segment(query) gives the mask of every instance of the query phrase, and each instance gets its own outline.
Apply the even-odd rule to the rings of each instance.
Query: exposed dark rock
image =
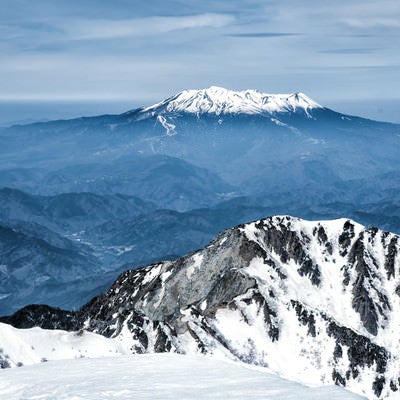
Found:
[[[364,288],[363,284],[363,280],[364,279],[360,278],[353,288],[353,298],[352,305],[355,310],[360,314],[361,320],[365,328],[372,334],[376,336],[378,331],[378,326],[377,324],[378,318],[377,314],[373,300],[369,296],[368,291]]]
[[[350,282],[350,278],[349,267],[348,265],[344,265],[341,269],[343,271],[343,275],[344,279],[343,280],[343,284],[346,286],[348,286]]]
[[[389,279],[394,278],[396,273],[395,268],[395,259],[397,255],[397,244],[398,240],[397,237],[393,237],[390,241],[390,242],[388,246],[387,256],[385,260],[385,264],[384,265],[387,272],[387,278]]]
[[[332,378],[335,384],[339,386],[346,386],[346,379],[338,372],[334,369],[332,373]]]
[[[273,268],[277,273],[279,277],[279,278],[283,280],[287,278],[287,276],[283,273],[282,272],[278,265],[271,259],[269,258],[265,260],[265,263]]]
[[[156,334],[156,341],[154,345],[154,351],[157,352],[171,352],[171,351],[173,347],[172,343],[170,339],[171,334],[176,337],[176,333],[172,331],[170,335],[167,335],[161,325],[158,321],[154,321],[153,324],[153,330],[155,330]]]
[[[363,241],[363,234],[360,234],[360,237],[356,240],[351,249],[348,256],[349,264],[354,266],[357,273],[357,278],[353,286],[352,293],[353,295],[352,306],[360,315],[361,320],[365,328],[373,335],[377,335],[378,329],[378,312],[384,316],[383,309],[390,309],[389,301],[385,294],[374,290],[375,294],[379,297],[380,304],[374,302],[371,297],[371,293],[366,289],[366,285],[371,286],[373,289],[372,281],[377,278],[376,274],[368,265],[365,258],[365,249]]]
[[[19,310],[11,316],[0,317],[0,322],[6,323],[21,329],[31,328],[37,326],[46,329],[76,330],[79,325],[79,320],[76,313],[59,309],[45,305],[29,305]]]
[[[325,246],[327,251],[331,256],[333,252],[332,244],[330,242],[326,242]]]
[[[264,320],[268,326],[268,335],[273,342],[279,339],[279,327],[274,321],[277,317],[276,313],[271,307],[268,303],[266,299],[262,296],[260,292],[253,290],[248,299],[243,299],[244,303],[250,304],[250,302],[254,302],[259,305],[259,309],[263,311]]]
[[[258,243],[251,241],[242,241],[240,247],[239,251],[239,255],[242,257],[244,261],[248,263],[255,257],[259,257],[263,259],[267,258],[267,254],[266,252]]]
[[[340,345],[348,347],[348,356],[350,363],[350,368],[353,374],[358,374],[357,367],[363,368],[367,367],[369,368],[374,364],[377,373],[383,373],[386,371],[386,367],[389,355],[385,348],[379,346],[373,343],[367,338],[356,333],[350,329],[338,325],[334,322],[330,320],[327,331],[328,335],[334,337]]]
[[[315,318],[312,312],[310,312],[305,308],[303,306],[300,302],[291,299],[291,303],[295,310],[299,321],[300,322],[304,325],[308,325],[308,334],[309,334],[314,337],[316,336],[315,319]]]
[[[302,276],[308,276],[313,284],[317,286],[320,284],[321,280],[321,274],[319,269],[318,266],[313,263],[311,259],[307,258],[303,261],[302,260],[301,266],[298,270],[299,274]]]
[[[211,289],[207,297],[208,307],[213,307],[218,306],[222,304],[226,304],[230,302],[236,297],[238,293],[245,293],[249,289],[256,287],[256,281],[253,279],[243,275],[238,271],[234,270],[230,270],[223,275],[221,280],[216,282]]]
[[[343,256],[347,255],[348,250],[349,245],[350,247],[351,241],[354,237],[354,225],[348,220],[344,223],[343,230],[338,239],[339,245],[341,246],[341,250],[340,254]]]
[[[319,242],[321,245],[327,242],[328,240],[328,238],[324,229],[322,226],[320,226],[317,233],[318,234],[318,238]]]
[[[337,359],[342,358],[343,354],[342,348],[340,344],[338,343],[337,342],[334,350],[334,353],[333,353],[335,361],[337,361]]]
[[[0,357],[0,369],[6,369],[11,367],[11,366],[8,360],[6,359],[1,359]]]
[[[136,347],[135,352],[140,353],[144,353],[148,351],[149,347],[149,340],[147,335],[144,329],[143,330],[144,323],[144,319],[140,318],[136,316],[136,317],[131,318],[128,322],[128,326],[131,332],[132,332],[132,336],[138,340],[140,344],[141,345]]]
[[[291,230],[283,224],[279,224],[279,229],[274,226],[267,226],[264,235],[264,242],[270,247],[279,255],[282,262],[285,263],[289,260],[293,260],[300,266],[298,271],[301,276],[309,276],[312,283],[317,286],[320,284],[320,272],[318,266],[314,264],[307,254],[304,248],[308,239],[306,241],[304,236],[300,237],[298,236],[297,232]]]
[[[378,376],[373,383],[373,390],[376,396],[379,397],[381,394],[383,388],[386,381],[384,377],[382,376]]]

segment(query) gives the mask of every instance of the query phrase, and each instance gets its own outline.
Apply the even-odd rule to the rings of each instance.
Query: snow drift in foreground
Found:
[[[16,329],[6,324],[0,323],[0,369],[36,364],[52,360],[58,360],[82,358],[91,358],[112,356],[130,353],[129,348],[125,343],[122,343],[120,338],[112,339],[93,333],[85,331],[69,332],[61,330],[50,330],[42,329],[37,327],[29,329]]]
[[[0,397],[8,400],[19,399],[55,399],[98,400],[116,398],[120,400],[130,399],[218,399],[227,398],[231,399],[308,400],[326,399],[333,400],[355,400],[363,398],[337,387],[309,388],[294,382],[287,381],[270,373],[247,367],[242,364],[191,356],[184,356],[173,354],[148,354],[97,359],[85,359],[49,362],[40,365],[1,371],[0,376]]]

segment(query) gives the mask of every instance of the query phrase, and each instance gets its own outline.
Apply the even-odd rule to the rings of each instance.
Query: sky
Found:
[[[400,0],[339,0],[335,1],[311,0],[300,2],[293,0],[146,0],[0,0],[0,118],[23,118],[46,117],[43,106],[56,116],[53,105],[66,111],[81,112],[116,112],[159,101],[184,89],[209,87],[215,85],[237,90],[252,88],[268,93],[287,93],[302,91],[321,104],[352,113],[400,122]]]

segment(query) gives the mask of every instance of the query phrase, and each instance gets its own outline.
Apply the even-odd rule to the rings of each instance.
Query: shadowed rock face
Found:
[[[31,307],[1,321],[19,327],[38,326],[75,330],[84,328],[109,337],[130,337],[132,352],[170,351],[181,352],[217,353],[249,363],[268,367],[284,375],[315,384],[338,384],[369,397],[385,398],[392,396],[400,388],[397,355],[400,351],[397,311],[400,307],[399,280],[400,259],[399,252],[400,240],[398,236],[372,228],[366,228],[349,220],[311,222],[289,217],[272,217],[224,231],[205,248],[175,261],[161,263],[123,273],[107,292],[95,298],[76,313]]]
[[[56,329],[73,330],[76,328],[77,324],[75,313],[44,305],[29,305],[19,310],[10,317],[2,317],[2,322],[17,326],[22,329],[30,328],[34,326],[39,326],[44,329]]]

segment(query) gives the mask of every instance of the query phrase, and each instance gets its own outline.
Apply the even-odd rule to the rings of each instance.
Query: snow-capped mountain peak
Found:
[[[154,114],[184,112],[196,114],[251,114],[274,113],[303,111],[308,115],[310,110],[323,107],[304,94],[300,92],[289,94],[269,94],[254,90],[235,91],[216,86],[212,86],[208,88],[197,90],[185,90],[161,102],[149,107],[143,109],[142,112]]]

